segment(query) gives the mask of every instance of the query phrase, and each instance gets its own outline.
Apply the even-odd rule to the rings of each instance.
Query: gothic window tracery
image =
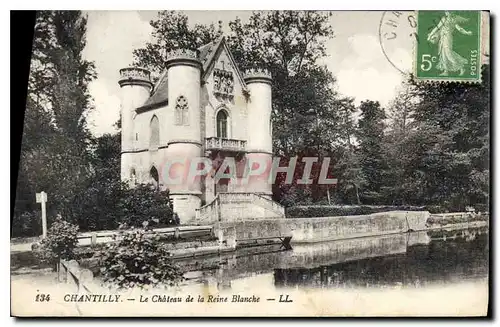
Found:
[[[189,125],[189,111],[188,102],[186,98],[182,95],[177,98],[176,102],[175,111],[175,124],[178,125]]]

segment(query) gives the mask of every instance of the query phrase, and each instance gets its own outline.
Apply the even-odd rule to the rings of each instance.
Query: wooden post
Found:
[[[42,217],[42,238],[46,238],[47,236],[47,226],[46,211],[47,193],[43,191],[39,193],[36,193],[36,201],[37,203],[41,203]]]
[[[93,232],[91,235],[91,246],[95,246],[97,243],[97,233]]]

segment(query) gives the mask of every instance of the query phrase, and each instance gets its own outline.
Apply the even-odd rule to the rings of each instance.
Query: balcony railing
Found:
[[[246,145],[246,141],[242,140],[213,137],[208,137],[210,138],[206,138],[206,141],[205,146],[206,150],[215,150],[236,151],[245,151]]]

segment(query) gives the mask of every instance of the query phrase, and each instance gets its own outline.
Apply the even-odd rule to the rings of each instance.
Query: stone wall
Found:
[[[309,218],[275,219],[268,219],[251,221],[231,222],[221,222],[217,227],[221,232],[223,239],[230,243],[239,240],[286,236],[292,236],[292,243],[309,242],[318,242],[363,237],[402,233],[410,231],[419,231],[427,229],[425,225],[429,216],[429,212],[417,212],[395,211],[361,216],[335,217]]]
[[[230,222],[245,220],[257,220],[275,218],[279,218],[279,214],[275,212],[254,204],[250,203],[244,203],[235,201],[233,202],[224,203],[220,208],[221,210],[221,217],[226,221],[232,221]]]
[[[219,193],[217,197],[210,203],[196,210],[196,219],[198,224],[212,224],[221,221],[223,224],[227,222],[232,223],[247,220],[278,219],[285,219],[284,207],[273,201],[270,197],[266,197],[258,194],[242,192],[243,193]]]

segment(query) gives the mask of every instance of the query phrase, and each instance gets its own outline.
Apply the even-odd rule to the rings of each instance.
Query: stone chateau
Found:
[[[263,69],[253,69],[241,74],[224,38],[220,38],[195,50],[181,49],[172,50],[166,57],[166,69],[154,86],[151,81],[149,71],[143,68],[129,67],[120,70],[122,132],[121,147],[121,179],[133,185],[140,183],[151,183],[160,189],[169,189],[175,211],[183,224],[203,224],[244,219],[275,218],[284,216],[283,207],[271,200],[272,191],[266,174],[252,179],[247,183],[235,183],[223,178],[216,183],[211,174],[192,180],[185,179],[181,182],[166,186],[163,174],[171,173],[172,169],[180,176],[188,174],[190,159],[207,156],[213,163],[215,172],[217,163],[228,157],[233,157],[238,167],[236,179],[241,179],[246,163],[253,159],[272,161],[272,126],[271,122],[272,78],[269,72]],[[174,166],[165,167],[167,162],[185,163]]]

